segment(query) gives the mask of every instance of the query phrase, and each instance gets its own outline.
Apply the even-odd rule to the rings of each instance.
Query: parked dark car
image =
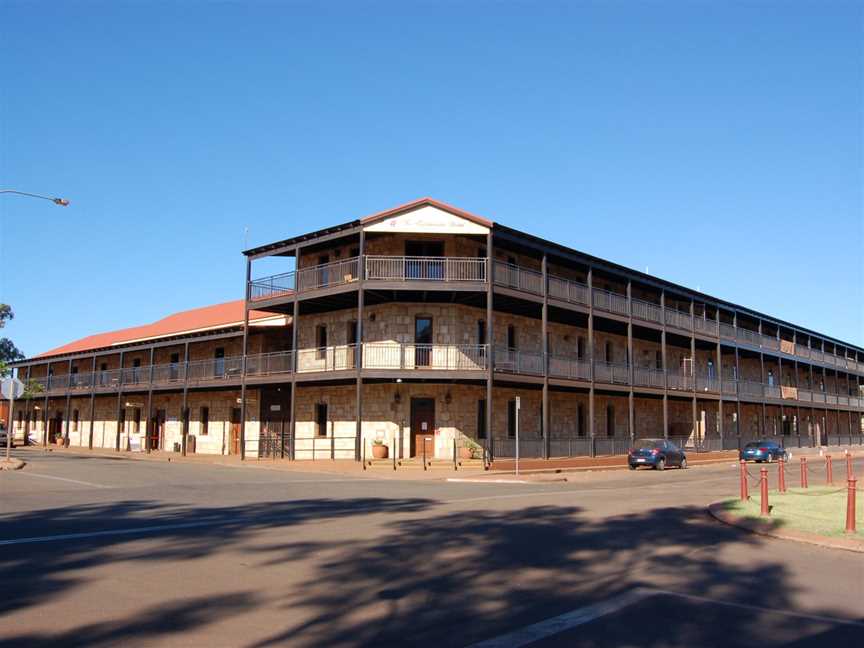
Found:
[[[779,459],[789,460],[789,454],[782,445],[774,441],[766,440],[761,440],[748,443],[739,451],[739,459],[747,461],[764,462],[772,462]]]
[[[677,466],[683,469],[687,469],[687,461],[685,452],[675,444],[665,439],[638,439],[628,454],[628,464],[630,469],[634,470],[640,466],[649,466],[657,470],[663,470],[668,466]]]

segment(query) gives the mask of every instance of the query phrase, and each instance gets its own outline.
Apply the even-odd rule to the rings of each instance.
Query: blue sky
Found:
[[[38,201],[0,196],[0,301],[11,303],[18,316],[5,332],[29,355],[90,333],[149,322],[173,311],[242,297],[244,227],[252,246],[344,221],[428,195],[507,224],[864,346],[864,218],[862,133],[864,129],[864,6],[859,2],[273,2],[216,3],[6,2],[0,5],[0,186],[64,195],[73,201],[66,210]]]

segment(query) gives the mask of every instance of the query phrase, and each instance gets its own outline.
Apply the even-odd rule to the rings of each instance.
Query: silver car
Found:
[[[5,426],[0,422],[0,449],[5,449],[7,446],[7,430]],[[15,447],[14,440],[14,436],[11,443],[11,447]]]

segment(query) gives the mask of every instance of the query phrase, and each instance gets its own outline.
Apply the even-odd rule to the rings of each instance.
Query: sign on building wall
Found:
[[[424,206],[419,208],[372,223],[363,229],[368,232],[436,233],[463,234],[488,234],[488,228],[461,217],[431,206]]]

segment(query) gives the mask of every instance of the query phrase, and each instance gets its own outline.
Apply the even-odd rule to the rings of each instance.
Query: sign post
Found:
[[[24,390],[24,384],[18,379],[13,377],[5,378],[0,381],[0,392],[4,398],[9,399],[9,410],[7,418],[6,445],[6,452],[5,456],[7,461],[10,459],[13,430],[12,425],[15,399],[23,396]]]
[[[519,476],[519,460],[520,456],[519,439],[519,417],[521,406],[521,400],[518,395],[515,399],[515,443],[516,447],[515,452],[515,474]]]

